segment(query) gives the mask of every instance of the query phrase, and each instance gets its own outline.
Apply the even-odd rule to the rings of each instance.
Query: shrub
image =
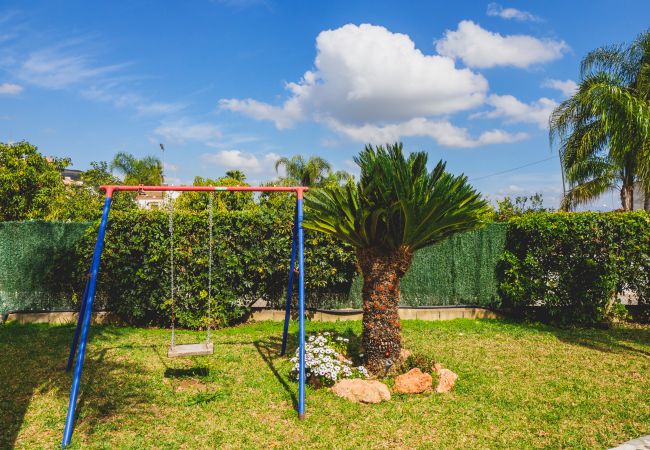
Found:
[[[286,287],[290,261],[292,218],[290,213],[263,207],[242,211],[219,211],[214,214],[214,235],[212,280],[213,294],[213,326],[224,325],[240,318],[251,304],[261,298],[276,306],[281,304]],[[115,312],[129,323],[168,325],[170,321],[169,243],[168,216],[164,211],[147,211],[139,210],[127,214],[117,211],[110,216],[98,282],[98,305]],[[175,298],[177,324],[183,327],[203,328],[207,322],[208,258],[208,214],[177,210],[174,215],[174,233],[176,293]],[[317,298],[321,292],[347,292],[355,270],[353,253],[332,238],[319,234],[306,233],[305,258],[306,269],[305,282],[309,294],[306,299]],[[98,223],[90,228],[77,246],[78,260],[76,275],[78,289],[82,290],[84,276],[88,269],[97,233]]]
[[[628,289],[637,293],[640,304],[650,305],[650,216],[644,212],[623,213],[534,213],[511,219],[505,252],[498,268],[499,290],[504,306],[528,316],[533,315],[560,323],[595,324],[605,321],[619,310],[615,306],[617,295]]]
[[[415,368],[419,368],[422,372],[433,373],[434,364],[436,363],[435,358],[428,355],[422,354],[411,354],[403,362],[399,368],[398,372],[401,374],[406,373]]]

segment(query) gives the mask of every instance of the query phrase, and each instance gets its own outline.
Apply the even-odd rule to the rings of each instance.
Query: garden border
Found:
[[[460,318],[479,319],[501,319],[506,316],[499,310],[476,305],[453,305],[443,306],[437,305],[435,306],[400,306],[399,311],[401,320],[422,320],[426,321],[449,320]],[[58,325],[72,323],[78,321],[78,311],[73,310],[65,311],[10,311],[0,318],[0,323],[15,321],[21,324],[38,323],[45,323]],[[315,322],[330,322],[356,320],[362,320],[362,309],[314,309],[305,311],[307,318]],[[285,321],[286,310],[263,307],[253,307],[247,318],[254,321]],[[102,324],[124,324],[117,315],[108,311],[93,312],[93,323]]]

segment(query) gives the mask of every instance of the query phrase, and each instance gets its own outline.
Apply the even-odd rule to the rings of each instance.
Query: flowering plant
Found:
[[[305,343],[305,374],[308,381],[315,386],[332,385],[341,378],[368,378],[368,373],[364,366],[354,367],[352,361],[346,357],[349,339],[334,333],[325,332],[310,335]],[[294,363],[292,374],[297,377],[299,369],[299,347],[290,362]]]

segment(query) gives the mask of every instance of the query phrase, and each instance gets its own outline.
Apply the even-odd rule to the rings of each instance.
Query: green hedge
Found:
[[[417,252],[412,267],[402,282],[402,306],[473,304],[496,307],[504,306],[524,315],[541,310],[545,319],[569,323],[591,324],[602,321],[615,310],[612,300],[626,288],[639,293],[641,305],[650,306],[650,217],[644,212],[626,213],[536,213],[512,219],[508,224],[491,224],[479,230],[457,235],[441,243]],[[0,314],[10,310],[53,310],[77,307],[99,224],[32,221],[0,223]],[[291,211],[286,209],[263,207],[242,211],[214,213],[214,283],[216,303],[213,314],[221,325],[239,317],[244,308],[257,299],[265,299],[273,306],[282,306],[290,256]],[[169,324],[169,254],[168,217],[164,211],[136,211],[128,213],[116,211],[111,213],[94,309],[111,309],[132,323]],[[305,233],[307,306],[311,308],[360,308],[360,279],[356,274],[353,250],[321,234]],[[179,290],[177,313],[180,325],[199,328],[205,324],[207,277],[207,214],[177,212],[175,216],[176,259]]]
[[[650,305],[650,215],[641,211],[625,213],[542,213],[528,214],[511,220],[507,240],[507,248],[498,271],[500,279],[499,289],[505,306],[525,315],[532,314],[553,321],[565,323],[595,324],[606,320],[615,313],[622,311],[615,301],[618,295],[628,289],[637,292],[641,305]]]
[[[218,325],[228,323],[241,316],[243,310],[259,298],[279,307],[283,300],[290,263],[292,216],[267,207],[246,211],[219,211],[214,214],[214,235],[212,284],[214,288],[214,307],[212,314]],[[169,234],[167,213],[160,211],[137,211],[129,214],[121,213],[112,214],[108,226],[98,284],[98,295],[109,309],[132,323],[168,324],[170,320]],[[175,302],[177,322],[182,326],[199,327],[205,324],[207,311],[208,269],[208,219],[206,213],[175,212],[174,219],[175,272],[177,293]],[[322,298],[347,296],[355,272],[354,255],[351,249],[320,233],[306,233],[305,240],[306,288],[309,292],[307,307],[317,307],[316,301]],[[76,279],[81,280],[88,267],[97,230],[97,225],[90,228],[80,243]]]
[[[0,315],[12,310],[46,310],[69,309],[75,292],[71,269],[75,263],[75,247],[90,223],[47,222],[38,220],[22,222],[0,222]]]

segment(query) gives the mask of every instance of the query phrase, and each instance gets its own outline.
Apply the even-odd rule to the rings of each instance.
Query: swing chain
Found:
[[[168,194],[167,199],[169,203],[169,224],[170,246],[170,286],[171,308],[171,347],[174,348],[175,344],[175,310],[174,287],[174,247],[173,224],[173,201],[172,196]]]

